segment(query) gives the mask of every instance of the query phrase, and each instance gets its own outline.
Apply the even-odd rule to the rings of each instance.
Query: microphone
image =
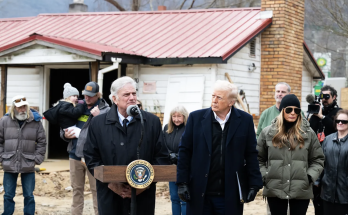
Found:
[[[307,103],[312,104],[314,103],[315,99],[313,95],[312,94],[308,94],[306,97],[306,99]]]
[[[128,106],[126,110],[127,114],[127,115],[135,117],[133,116],[135,116],[139,114],[140,112],[140,111],[137,106],[138,105],[131,105],[129,106]]]

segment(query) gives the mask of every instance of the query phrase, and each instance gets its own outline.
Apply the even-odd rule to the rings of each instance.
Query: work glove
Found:
[[[254,188],[250,188],[249,192],[247,196],[246,203],[248,203],[252,201],[254,201],[255,198],[257,194],[257,192],[259,191]]]
[[[185,202],[191,201],[190,200],[190,195],[188,187],[189,186],[185,183],[180,183],[182,184],[178,184],[178,195],[181,200]]]

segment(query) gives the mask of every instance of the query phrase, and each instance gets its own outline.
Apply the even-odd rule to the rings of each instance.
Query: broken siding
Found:
[[[178,65],[173,66],[163,66],[159,67],[149,66],[140,66],[139,72],[138,95],[138,99],[142,101],[145,110],[151,112],[163,113],[165,109],[167,90],[168,81],[170,75],[195,75],[197,74],[204,75],[204,86],[203,107],[201,108],[206,108],[210,107],[211,99],[211,65],[196,65],[192,66]],[[143,87],[146,81],[156,81],[156,93],[146,94],[148,93],[143,93]],[[132,74],[126,74],[132,78]]]

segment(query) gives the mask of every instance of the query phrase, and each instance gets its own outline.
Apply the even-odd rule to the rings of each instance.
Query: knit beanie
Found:
[[[284,96],[281,101],[279,108],[280,113],[284,107],[285,108],[289,106],[295,106],[299,108],[301,108],[300,103],[300,102],[296,96],[297,95],[291,94],[287,94],[289,95]]]
[[[65,99],[71,96],[77,95],[78,96],[79,96],[79,92],[76,88],[72,87],[73,86],[69,83],[65,83],[64,85],[63,98]]]

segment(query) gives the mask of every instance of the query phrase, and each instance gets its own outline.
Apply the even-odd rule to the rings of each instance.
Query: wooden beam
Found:
[[[126,170],[127,166],[125,165],[123,166],[99,166],[95,168],[94,169],[94,177],[100,181],[104,183],[119,182],[127,182],[126,175]],[[176,181],[176,165],[153,165],[154,171],[155,173],[154,182],[161,182]]]
[[[99,61],[94,61],[96,62],[91,62],[91,81],[98,82],[98,77],[99,65]]]
[[[0,111],[0,115],[1,117],[5,115],[6,113],[6,104],[7,86],[7,65],[1,65],[1,90]]]

